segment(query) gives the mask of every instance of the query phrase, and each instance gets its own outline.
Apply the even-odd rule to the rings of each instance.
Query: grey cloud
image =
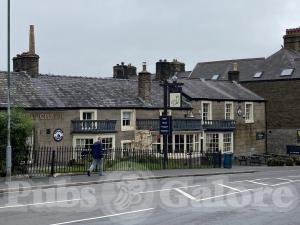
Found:
[[[300,2],[296,0],[209,0],[84,0],[12,0],[12,56],[27,50],[28,46],[28,24],[36,24],[36,39],[37,51],[40,56],[41,73],[99,76],[110,76],[112,72],[112,66],[122,61],[130,62],[139,67],[142,61],[147,61],[153,73],[155,69],[154,65],[157,60],[161,58],[171,59],[176,58],[186,63],[186,67],[191,70],[198,61],[205,61],[232,58],[255,57],[267,56],[280,48],[285,28],[299,26],[300,22],[299,14]],[[1,29],[0,38],[0,47],[1,51],[0,70],[6,70],[6,1],[2,0],[0,4],[0,25]]]

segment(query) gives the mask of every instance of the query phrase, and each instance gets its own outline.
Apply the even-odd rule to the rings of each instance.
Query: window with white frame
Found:
[[[77,138],[75,142],[76,143],[75,146],[76,148],[83,149],[91,149],[92,146],[94,142],[94,139],[92,138]]]
[[[132,130],[134,129],[135,115],[134,110],[122,110],[121,113],[121,119],[122,127],[122,131],[128,130]]]
[[[80,120],[97,120],[97,110],[80,110]]]
[[[162,139],[161,135],[152,135],[152,150],[158,153],[161,153],[162,149]]]
[[[233,103],[231,102],[225,102],[225,120],[233,120],[234,118],[233,107]]]
[[[168,148],[168,153],[182,153],[195,152],[199,152],[201,148],[202,133],[179,133],[181,134],[177,134],[169,135],[167,140]],[[159,152],[159,153],[162,152],[163,146],[162,144],[163,138],[161,135],[157,135],[153,134],[152,137],[152,141],[151,146],[152,144],[152,150]]]
[[[195,147],[194,151],[197,152],[201,151],[200,150],[200,140],[202,137],[202,135],[200,134],[195,134],[195,140],[194,144],[195,142]]]
[[[248,123],[252,123],[254,122],[254,118],[253,111],[254,113],[253,107],[253,103],[246,102],[245,105],[245,122]]]
[[[211,103],[209,102],[202,102],[202,119],[203,121],[207,120],[211,120],[212,119],[211,116]]]
[[[206,151],[209,152],[214,152],[219,151],[219,134],[217,133],[207,133],[206,136]]]
[[[232,133],[224,133],[223,136],[223,152],[232,152],[232,148],[233,150],[232,145],[233,145],[232,142]]]
[[[104,150],[112,150],[113,148],[113,138],[111,137],[103,137],[102,140],[102,145]]]
[[[187,134],[186,137],[186,150],[188,153],[193,152],[194,148],[195,139],[194,141],[195,135],[193,134]]]
[[[177,136],[177,134],[173,137],[175,137],[175,153],[184,153],[184,147],[185,139],[185,135],[183,134],[178,134]]]

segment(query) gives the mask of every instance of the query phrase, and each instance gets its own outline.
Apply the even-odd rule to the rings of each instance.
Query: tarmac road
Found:
[[[300,180],[300,168],[296,167],[273,171],[267,170],[263,172],[247,174],[238,174],[222,176],[190,177],[150,180],[142,180],[100,184],[84,186],[55,188],[3,194],[0,195],[0,224],[11,225],[21,224],[28,225],[34,225],[93,224],[152,225],[162,224],[167,225],[212,225],[270,225],[299,225],[300,206],[299,202]],[[133,176],[143,176],[143,172],[133,173]],[[107,174],[108,178],[115,175]]]

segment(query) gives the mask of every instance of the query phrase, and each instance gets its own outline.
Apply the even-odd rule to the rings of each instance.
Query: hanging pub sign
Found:
[[[182,93],[182,88],[178,86],[170,86],[169,89],[169,107],[174,108],[180,108],[182,105],[182,96],[181,91]],[[170,85],[178,85],[177,83],[173,83]]]
[[[181,106],[181,93],[170,93],[170,102],[169,104],[171,108],[180,108]]]

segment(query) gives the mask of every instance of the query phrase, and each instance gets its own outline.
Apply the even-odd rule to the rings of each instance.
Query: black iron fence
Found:
[[[53,175],[56,173],[86,173],[92,161],[92,157],[89,149],[68,147],[59,147],[55,148],[47,147],[40,147],[38,148],[29,148],[28,153],[27,161],[25,162],[26,170],[23,171],[30,176],[46,176]],[[150,150],[127,149],[115,148],[117,149],[104,150],[104,171],[119,171],[142,170],[158,170],[163,169],[163,154],[159,152],[150,149]],[[209,168],[217,168],[221,167],[221,163],[222,157],[221,153],[209,153],[191,152],[189,153],[169,153],[167,167],[169,169]]]

